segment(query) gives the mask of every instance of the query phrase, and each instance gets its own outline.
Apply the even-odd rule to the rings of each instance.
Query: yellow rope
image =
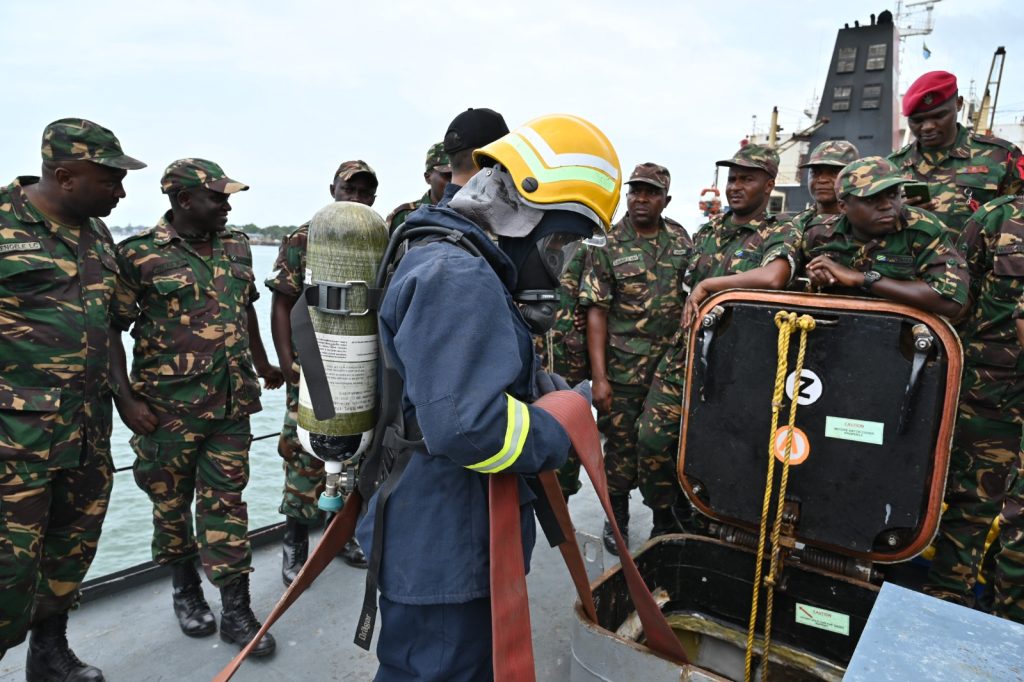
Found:
[[[745,656],[745,681],[749,682],[752,678],[752,667],[759,599],[762,581],[765,546],[768,533],[768,518],[774,482],[775,455],[774,448],[788,367],[788,355],[791,335],[798,327],[801,331],[800,344],[795,375],[799,377],[804,363],[807,335],[815,326],[813,318],[808,315],[798,316],[794,313],[779,311],[774,318],[779,330],[776,379],[772,399],[772,418],[767,475],[760,522],[752,600]],[[762,653],[762,682],[766,682],[768,674],[767,665],[770,646],[771,622],[773,614],[773,598],[780,544],[781,526],[798,401],[795,396],[791,403],[787,437],[785,441],[782,477],[776,512],[771,535],[771,556],[769,577],[764,581],[767,586],[765,634]]]

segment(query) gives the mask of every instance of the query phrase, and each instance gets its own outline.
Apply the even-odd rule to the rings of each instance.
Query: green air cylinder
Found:
[[[376,311],[367,309],[367,294],[388,241],[388,231],[382,218],[368,206],[353,202],[335,202],[316,212],[309,225],[305,281],[308,286],[327,285],[321,292],[320,307],[310,307],[310,316],[332,395],[336,416],[326,420],[315,419],[306,383],[300,374],[298,418],[298,436],[305,449],[326,462],[342,462],[360,454],[369,444],[376,418],[376,388],[378,352]]]

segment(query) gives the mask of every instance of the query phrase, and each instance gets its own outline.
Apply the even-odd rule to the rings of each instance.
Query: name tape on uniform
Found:
[[[14,252],[19,252],[37,250],[41,250],[42,246],[40,242],[36,241],[29,241],[27,242],[12,242],[0,243],[0,254]]]

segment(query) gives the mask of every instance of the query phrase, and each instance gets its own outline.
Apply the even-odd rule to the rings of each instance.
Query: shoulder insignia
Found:
[[[980,207],[972,217],[977,219],[989,214],[999,207],[1013,202],[1017,199],[1017,195],[1003,195],[987,202]]]
[[[907,228],[920,230],[932,236],[939,236],[945,231],[945,227],[938,217],[932,213],[913,206],[904,206],[907,213]]]
[[[993,136],[978,134],[972,134],[972,141],[976,141],[991,145],[1000,147],[1011,151],[1018,147],[1013,143],[1007,140]]]
[[[136,240],[152,236],[155,228],[153,226],[139,232],[129,236],[121,240],[122,244],[124,242]]]
[[[408,202],[402,204],[397,207],[390,213],[388,215],[385,222],[389,226],[391,223],[399,213],[406,211],[412,211],[418,208],[418,202]]]
[[[229,229],[228,231],[230,235],[239,236],[245,239],[245,241],[249,241],[249,237],[248,234],[241,230],[237,229]]]
[[[916,142],[910,142],[902,147],[898,150],[890,154],[888,158],[891,161],[897,161],[899,156],[900,157],[906,154],[912,149]]]

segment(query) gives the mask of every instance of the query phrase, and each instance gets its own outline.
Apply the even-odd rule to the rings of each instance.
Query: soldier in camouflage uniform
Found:
[[[251,437],[249,416],[260,410],[258,373],[270,389],[282,385],[281,370],[269,364],[261,340],[253,303],[258,297],[248,239],[243,232],[226,229],[230,195],[249,187],[230,178],[214,162],[192,158],[175,161],[165,171],[160,184],[172,207],[154,227],[118,244],[119,272],[111,322],[117,331],[131,330],[135,341],[130,383],[119,343],[112,356],[112,373],[117,389],[116,404],[124,422],[136,433],[130,442],[137,457],[133,466],[136,483],[153,501],[153,560],[172,567],[173,605],[183,633],[195,637],[210,635],[218,628],[203,595],[195,563],[197,554],[210,581],[222,591],[221,639],[244,647],[261,626],[250,609],[249,584],[251,549],[247,529],[247,507],[241,496],[249,478],[248,454]],[[253,655],[268,655],[274,651],[274,639],[263,637]],[[196,508],[195,531],[191,508],[194,499]]]
[[[639,459],[636,446],[636,425],[655,368],[682,316],[684,297],[681,284],[693,243],[680,223],[661,217],[669,201],[670,174],[667,168],[650,162],[637,165],[628,181],[627,214],[614,226],[607,247],[591,252],[592,266],[584,278],[579,297],[580,305],[587,307],[587,342],[592,373],[593,401],[600,415],[599,426],[605,437],[604,462],[612,508],[623,532],[627,532],[629,492],[639,486],[645,504],[654,511],[654,526],[651,537],[673,531],[675,526],[671,508],[676,500],[678,487],[671,453],[655,453],[654,457]],[[604,542],[609,552],[618,554],[610,523],[605,525]]]
[[[966,224],[960,243],[970,266],[973,309],[961,327],[965,361],[958,418],[951,457],[944,512],[925,591],[935,596],[970,605],[991,522],[1000,515],[1000,548],[995,558],[993,613],[1024,623],[1024,460],[1021,453],[1021,433],[1024,422],[1024,356],[1016,336],[1015,317],[1024,300],[1024,198],[1000,197],[984,205]]]
[[[444,194],[445,188],[452,178],[452,170],[449,158],[445,152],[443,143],[439,142],[429,148],[426,157],[426,169],[424,173],[424,178],[429,187],[428,191],[418,200],[401,204],[392,211],[385,220],[390,234],[405,221],[406,217],[413,211],[420,206],[437,204]]]
[[[968,218],[983,204],[998,196],[1015,194],[1021,190],[1024,164],[1020,149],[1006,140],[969,131],[955,121],[964,99],[958,95],[956,77],[949,72],[937,71],[924,74],[908,88],[903,100],[902,109],[915,140],[889,156],[905,177],[929,184],[931,200],[919,206],[935,213],[952,233],[952,239],[956,240]]]
[[[306,253],[309,223],[305,223],[282,241],[272,275],[264,284],[273,291],[271,329],[279,361],[287,381],[286,412],[277,449],[283,460],[285,479],[283,497],[279,510],[287,518],[282,549],[282,581],[289,586],[308,558],[308,532],[310,527],[322,523],[323,518],[317,503],[324,486],[324,466],[321,460],[303,449],[296,431],[297,424],[299,365],[292,341],[290,312],[303,290],[306,267]],[[334,201],[355,201],[372,207],[378,181],[374,170],[363,160],[349,160],[339,165],[330,189]],[[365,569],[367,560],[357,542],[353,538],[345,546],[340,555],[347,564]]]
[[[559,306],[554,325],[547,334],[536,337],[544,369],[562,376],[571,386],[590,378],[590,367],[586,344],[586,311],[579,303],[578,299],[583,279],[591,267],[589,246],[575,242],[568,247],[573,249],[560,280]],[[565,464],[556,472],[563,495],[567,499],[581,488],[579,475],[581,463],[574,450],[570,452]]]
[[[886,158],[875,156],[850,163],[839,175],[835,185],[842,214],[808,228],[803,237],[803,259],[812,285],[831,292],[858,295],[870,294],[950,317],[958,315],[968,298],[968,275],[965,261],[953,245],[942,223],[930,212],[902,204],[901,185],[908,182]]]
[[[640,459],[670,456],[674,459],[678,453],[687,333],[686,328],[695,319],[698,307],[710,294],[729,288],[781,289],[789,283],[794,275],[800,242],[800,232],[787,220],[782,221],[766,213],[779,163],[777,152],[760,145],[746,144],[730,159],[716,162],[730,169],[725,193],[730,208],[701,227],[693,238],[693,249],[683,283],[690,290],[683,316],[684,326],[675,333],[667,351],[658,364],[638,425],[638,446]],[[678,523],[689,526],[689,505],[684,496],[680,496],[675,510]]]
[[[798,166],[808,169],[808,189],[814,199],[815,203],[792,218],[792,222],[801,235],[812,226],[828,220],[832,216],[840,213],[839,200],[835,191],[835,180],[841,170],[859,157],[859,152],[854,145],[844,140],[828,140],[816,146],[806,161]]]
[[[108,378],[109,312],[118,268],[112,238],[100,217],[108,215],[125,194],[121,183],[128,169],[142,169],[146,165],[124,154],[112,131],[83,119],[62,119],[48,125],[43,134],[41,177],[22,176],[0,191],[0,658],[32,629],[25,672],[28,679],[103,680],[101,670],[81,662],[69,648],[65,637],[69,610],[77,601],[77,590],[94,558],[111,489],[113,469],[109,442],[112,419]]]

